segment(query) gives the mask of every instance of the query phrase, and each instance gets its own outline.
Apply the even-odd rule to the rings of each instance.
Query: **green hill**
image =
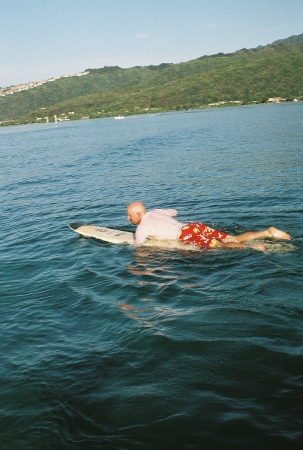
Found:
[[[280,97],[291,100],[295,98],[303,99],[303,34],[276,41],[270,45],[253,49],[243,49],[233,53],[204,56],[191,61],[178,64],[161,64],[157,66],[136,67],[125,69],[118,67],[105,67],[101,69],[86,69],[90,74],[80,77],[62,78],[28,90],[0,97],[0,121],[8,121],[3,124],[34,122],[39,118],[48,117],[53,120],[55,114],[60,118],[75,119],[83,117],[103,117],[112,116],[120,112],[127,114],[143,113],[150,110],[163,111],[200,108],[211,103],[237,101],[245,103],[266,101],[269,97]]]
[[[273,46],[283,44],[290,46],[294,46],[301,45],[303,44],[302,38],[302,34],[298,35],[294,35],[289,37],[290,38],[282,39],[278,40],[273,42],[274,43],[267,45],[269,46]]]

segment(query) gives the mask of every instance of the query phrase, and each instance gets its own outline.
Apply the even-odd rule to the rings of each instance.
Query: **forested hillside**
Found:
[[[191,61],[177,64],[162,64],[158,66],[136,67],[125,69],[117,67],[105,67],[101,69],[86,69],[90,74],[80,77],[62,78],[32,89],[0,97],[0,121],[4,124],[35,122],[46,117],[54,121],[54,114],[67,120],[85,117],[108,117],[119,113],[128,114],[143,113],[151,110],[160,111],[201,108],[215,102],[240,102],[246,104],[252,102],[264,102],[273,97],[280,97],[287,100],[303,99],[303,34],[277,41],[267,46],[253,49],[243,49],[233,53],[204,56]]]

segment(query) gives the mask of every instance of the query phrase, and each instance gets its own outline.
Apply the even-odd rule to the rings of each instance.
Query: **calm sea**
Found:
[[[1,158],[0,324],[0,450],[109,449],[301,449],[303,441],[303,200],[302,176],[303,154],[303,102],[289,104],[263,105],[128,117],[124,120],[107,119],[12,127],[0,129]],[[68,228],[68,222],[77,221],[131,231],[135,230],[127,221],[125,208],[132,200],[142,200],[148,207],[177,208],[180,221],[201,221],[232,234],[275,226],[287,231],[293,238],[291,243],[270,245],[267,253],[248,250],[189,252],[142,248],[135,251],[128,245],[113,245],[81,237]]]

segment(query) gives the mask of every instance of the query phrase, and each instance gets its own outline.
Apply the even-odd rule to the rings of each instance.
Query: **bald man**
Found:
[[[232,236],[218,230],[213,229],[201,223],[196,222],[187,224],[182,223],[173,218],[178,212],[174,209],[157,209],[147,212],[143,203],[136,201],[128,205],[127,210],[128,219],[133,225],[137,225],[134,246],[137,247],[143,244],[147,238],[159,240],[179,240],[185,243],[190,243],[201,249],[206,248],[254,248],[258,250],[264,250],[264,244],[246,245],[242,242],[265,238],[291,239],[287,233],[270,226],[267,230],[247,232],[236,236]]]

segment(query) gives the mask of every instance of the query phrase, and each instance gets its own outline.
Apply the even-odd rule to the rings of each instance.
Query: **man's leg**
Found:
[[[236,236],[232,236],[235,240],[235,241],[240,243],[256,239],[273,238],[290,240],[291,239],[290,235],[285,232],[280,230],[273,227],[270,227],[266,230],[262,231],[258,231],[246,232],[242,234]],[[228,242],[229,237],[225,240]]]
[[[229,248],[236,248],[243,249],[252,248],[256,250],[263,251],[265,250],[264,244],[260,243],[257,244],[247,245],[241,243],[235,242],[229,242],[225,243],[221,242],[219,243],[218,241],[218,243],[214,248],[228,249]]]

